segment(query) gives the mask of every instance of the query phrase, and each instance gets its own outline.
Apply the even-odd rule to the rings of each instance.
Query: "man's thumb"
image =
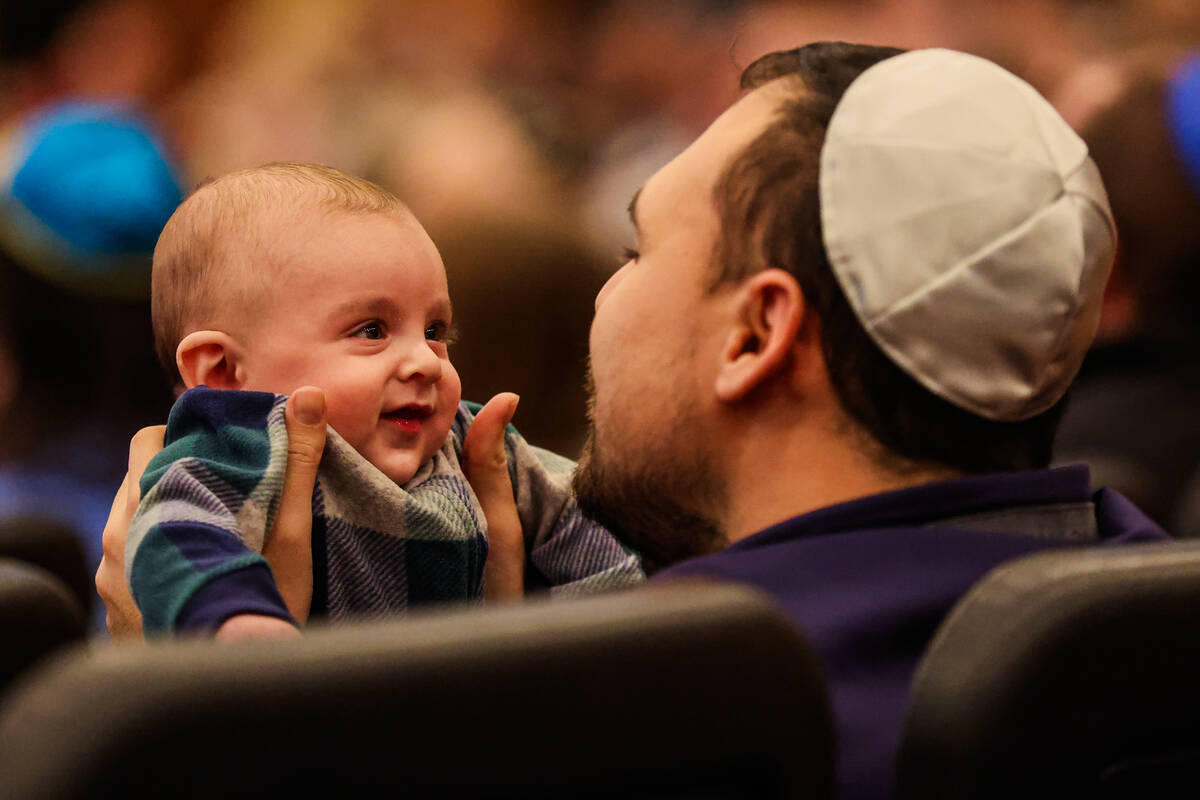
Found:
[[[313,586],[311,538],[312,519],[311,506],[316,477],[326,438],[326,405],[323,391],[314,387],[303,387],[293,392],[285,408],[288,438],[288,455],[282,495],[274,525],[264,545],[263,553],[270,564],[278,587],[290,612],[303,625],[310,611]]]
[[[290,471],[294,465],[302,469],[316,466],[319,462],[324,448],[326,436],[326,406],[325,395],[321,389],[309,385],[295,390],[289,399],[285,412],[288,425],[288,467]]]
[[[492,480],[502,477],[507,484],[507,462],[504,449],[504,434],[515,413],[519,400],[518,395],[506,392],[495,395],[476,415],[464,438],[464,467],[477,493],[483,488],[477,481],[486,481],[490,489]]]

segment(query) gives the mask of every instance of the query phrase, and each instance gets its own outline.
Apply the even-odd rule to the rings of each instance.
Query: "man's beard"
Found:
[[[687,433],[672,438],[672,429],[687,431],[690,426],[676,424],[687,417],[686,408],[672,425],[663,426],[664,438],[659,442],[643,441],[641,447],[629,447],[619,454],[598,449],[595,414],[595,394],[590,367],[588,371],[589,431],[572,484],[581,511],[609,529],[621,542],[639,553],[648,574],[687,558],[721,550],[727,543],[714,512],[723,505],[723,490],[698,439]]]

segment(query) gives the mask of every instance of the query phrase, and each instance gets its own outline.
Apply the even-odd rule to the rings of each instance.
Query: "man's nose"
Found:
[[[594,304],[594,309],[598,310],[605,301],[608,296],[614,289],[624,278],[626,271],[630,266],[627,264],[616,271],[606,282],[601,288],[597,294]]]

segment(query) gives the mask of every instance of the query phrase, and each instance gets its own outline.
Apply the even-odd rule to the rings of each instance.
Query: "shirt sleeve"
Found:
[[[546,450],[532,446],[510,424],[504,436],[510,477],[525,538],[527,556],[526,585],[527,590],[547,589],[554,595],[581,595],[635,585],[646,580],[639,555],[621,544],[612,533],[580,511],[571,490],[575,462]],[[464,404],[468,414],[467,425],[481,406]]]
[[[621,544],[610,531],[582,513],[569,486],[576,464],[554,453],[531,446],[517,435],[511,441],[509,464],[520,517],[525,531],[529,566],[533,571],[532,579],[542,578],[552,595],[570,596],[590,594],[635,585],[646,580],[639,555]]]
[[[266,393],[221,391],[198,387],[182,395],[172,410],[165,435],[165,447],[149,464],[141,482],[142,500],[132,522],[126,547],[126,576],[148,633],[214,629],[229,617],[243,613],[263,614],[292,621],[260,550],[278,507],[286,464],[287,440],[283,410],[286,398]]]

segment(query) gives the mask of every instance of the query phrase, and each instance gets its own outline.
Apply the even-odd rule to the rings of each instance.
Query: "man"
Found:
[[[743,74],[748,93],[678,158],[647,182],[633,205],[639,250],[599,293],[591,336],[594,433],[574,480],[581,506],[616,531],[664,576],[703,575],[756,585],[780,600],[812,640],[827,665],[838,732],[843,796],[886,795],[911,672],[940,619],[974,582],[1000,561],[1049,547],[1158,538],[1165,535],[1124,500],[1109,492],[1091,493],[1086,467],[1044,471],[1066,390],[1093,335],[1115,237],[1103,190],[1083,144],[1031,88],[988,62],[961,54],[821,44],[764,57]]]
[[[976,579],[1005,559],[1052,547],[1158,539],[1166,535],[1126,501],[1109,492],[1091,493],[1086,467],[1046,470],[1063,396],[1093,335],[1115,237],[1103,190],[1082,143],[1030,87],[986,61],[962,54],[823,43],[760,58],[742,76],[747,92],[688,149],[649,180],[631,204],[639,248],[599,293],[590,340],[593,377],[592,435],[574,482],[581,505],[641,552],[656,578],[698,574],[756,585],[774,595],[798,622],[826,663],[838,733],[839,779],[846,798],[887,795],[909,680],[922,650],[941,618]],[[495,436],[479,424],[471,476],[492,526],[514,524],[501,459],[489,457]]]

